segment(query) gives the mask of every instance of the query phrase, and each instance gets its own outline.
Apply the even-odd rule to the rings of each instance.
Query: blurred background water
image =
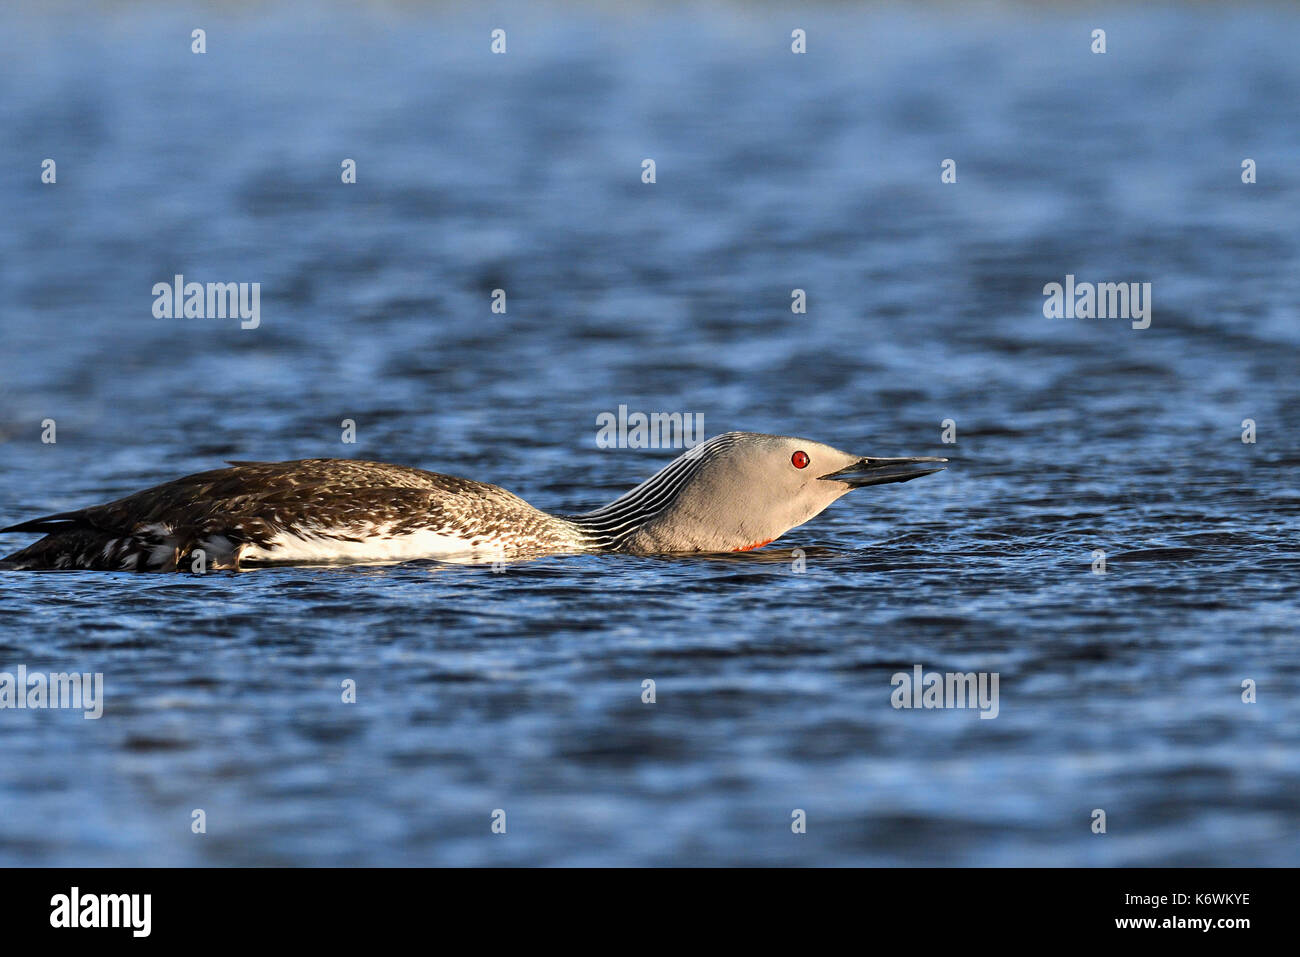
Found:
[[[502,484],[544,509],[598,505],[656,470],[673,452],[596,448],[596,415],[618,409],[703,413],[706,427],[798,434],[867,454],[949,454],[951,470],[910,484],[858,491],[767,549],[727,560],[567,557],[491,569],[442,565],[276,569],[201,577],[88,573],[0,575],[0,669],[103,671],[108,702],[99,722],[61,711],[0,711],[0,862],[8,864],[1298,864],[1300,675],[1297,658],[1300,221],[1300,13],[1292,5],[1085,6],[833,5],[294,6],[53,3],[0,11],[0,524],[97,502],[231,459],[349,456],[400,462]],[[928,670],[999,672],[1001,715],[893,709],[889,677],[918,663]],[[1069,273],[1084,281],[1151,281],[1152,324],[1043,318],[1043,286]],[[195,281],[261,282],[261,322],[153,318],[151,287],[179,273]],[[1107,810],[1108,834],[1090,833],[1092,809]],[[489,833],[494,808],[508,812],[508,834]],[[506,30],[507,54],[489,53],[492,29]],[[807,290],[808,314],[791,313],[793,288]],[[489,312],[494,288],[507,290],[508,313]],[[807,834],[791,834],[792,809],[808,812]],[[807,30],[808,53],[791,53],[792,29]],[[40,183],[44,158],[57,160],[57,184]],[[357,422],[357,444],[340,443],[342,419]],[[357,184],[340,183],[343,159],[357,161]],[[192,809],[207,812],[207,834],[191,834]],[[190,53],[192,29],[206,30],[207,53]],[[346,678],[358,682],[357,704],[339,703]],[[1241,703],[1243,680],[1258,682],[1258,704]],[[1241,183],[1242,159],[1257,162],[1258,183]],[[657,161],[657,183],[641,183],[642,159]],[[45,418],[57,421],[57,444],[39,441]],[[657,681],[657,704],[641,703],[643,679]]]

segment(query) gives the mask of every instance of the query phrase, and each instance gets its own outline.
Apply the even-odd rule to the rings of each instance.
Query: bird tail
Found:
[[[85,518],[81,511],[73,511],[36,518],[0,529],[0,534],[23,532],[31,532],[46,533],[65,530],[81,522]]]

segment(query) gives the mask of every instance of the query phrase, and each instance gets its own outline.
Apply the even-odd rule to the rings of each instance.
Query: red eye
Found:
[[[807,467],[810,461],[809,457],[806,452],[801,450],[793,453],[791,460],[795,468],[800,469]]]

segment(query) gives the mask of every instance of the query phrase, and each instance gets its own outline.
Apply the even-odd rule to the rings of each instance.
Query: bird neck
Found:
[[[735,440],[732,434],[723,434],[693,447],[646,480],[610,503],[596,510],[564,517],[598,548],[618,549],[650,523],[665,517],[672,509],[681,494],[711,460],[730,446]]]

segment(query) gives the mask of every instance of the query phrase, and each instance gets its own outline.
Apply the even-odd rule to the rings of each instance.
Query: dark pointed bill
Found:
[[[842,482],[854,487],[903,482],[944,470],[944,466],[930,467],[927,463],[946,463],[948,459],[939,457],[901,457],[895,458],[865,457],[850,466],[819,477],[819,479]]]

